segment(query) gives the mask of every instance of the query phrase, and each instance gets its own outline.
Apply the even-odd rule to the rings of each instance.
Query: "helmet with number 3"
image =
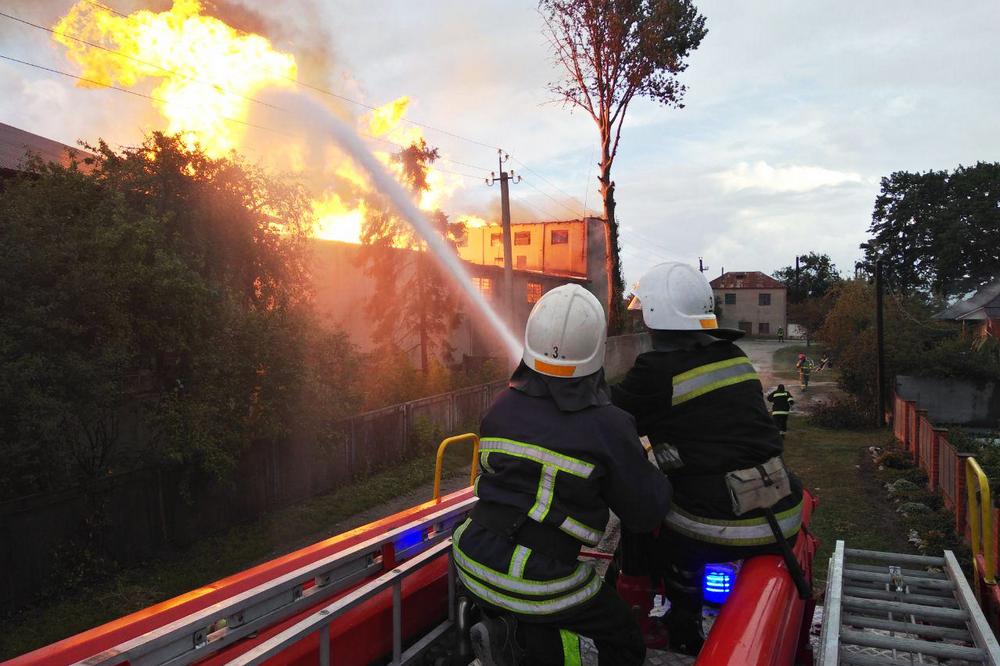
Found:
[[[600,370],[604,363],[606,343],[606,320],[604,310],[597,298],[581,286],[574,284],[566,284],[549,291],[536,303],[529,316],[525,331],[523,360],[527,367],[544,375],[567,378],[588,376]]]

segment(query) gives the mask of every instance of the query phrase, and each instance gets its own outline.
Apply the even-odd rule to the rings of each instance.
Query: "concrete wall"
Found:
[[[751,330],[747,331],[749,335],[776,335],[779,327],[788,330],[787,317],[787,290],[774,288],[770,289],[722,288],[712,290],[721,306],[722,314],[720,325],[726,328],[741,328],[740,323],[750,323]],[[767,306],[759,305],[759,294],[771,294],[771,304]],[[736,304],[726,304],[725,294],[735,294]],[[760,327],[761,322],[768,325],[768,332],[762,333]]]
[[[617,336],[608,339],[607,350],[605,362],[605,374],[609,381],[618,381],[632,366],[637,356],[652,349],[652,340],[650,334],[646,333]]]
[[[997,427],[1000,423],[1000,391],[995,383],[989,382],[980,384],[957,379],[943,379],[924,377],[896,376],[896,393],[905,400],[916,401],[921,409],[927,409],[929,420],[936,424],[949,424],[982,427]]]

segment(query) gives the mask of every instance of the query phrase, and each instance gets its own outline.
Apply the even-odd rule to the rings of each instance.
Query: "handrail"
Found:
[[[479,436],[474,433],[468,433],[450,437],[443,440],[437,449],[433,490],[433,500],[439,501],[441,497],[441,481],[443,466],[443,458],[446,450],[451,444],[469,441],[473,443],[472,459],[470,473],[470,485],[474,484],[478,471],[479,446],[480,442]]]
[[[988,478],[974,458],[970,457],[966,461],[967,513],[971,530],[971,544],[973,552],[973,563],[977,578],[981,577],[986,584],[992,585],[996,583],[996,547],[993,538],[991,493]],[[985,571],[979,571],[978,555],[983,555]]]

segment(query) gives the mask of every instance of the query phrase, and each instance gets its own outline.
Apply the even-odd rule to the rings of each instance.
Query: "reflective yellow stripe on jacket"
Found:
[[[675,406],[715,390],[746,381],[757,380],[757,375],[748,357],[741,356],[701,366],[677,375],[673,377],[673,390],[672,405]]]
[[[453,554],[458,576],[469,591],[476,596],[506,610],[527,615],[546,615],[566,610],[591,599],[600,589],[602,582],[590,563],[579,563],[573,573],[561,579],[537,581],[524,578],[524,568],[530,555],[530,550],[519,546],[512,555],[510,570],[506,573],[491,568],[475,560],[462,550],[460,543],[461,538],[469,524],[468,520],[456,529],[453,541]]]
[[[711,519],[694,515],[674,505],[663,521],[668,528],[683,535],[698,541],[731,546],[753,546],[774,543],[775,537],[765,517],[729,520]],[[775,515],[784,536],[789,537],[799,531],[801,523],[802,502]]]

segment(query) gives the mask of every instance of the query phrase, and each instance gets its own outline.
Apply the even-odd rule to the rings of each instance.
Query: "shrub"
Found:
[[[862,429],[872,427],[875,420],[874,411],[871,406],[852,396],[836,397],[830,401],[821,403],[815,406],[809,418],[811,424],[821,427],[833,429]]]
[[[908,470],[914,468],[914,464],[907,454],[903,451],[898,449],[891,449],[882,453],[875,461],[877,465],[892,469]]]

